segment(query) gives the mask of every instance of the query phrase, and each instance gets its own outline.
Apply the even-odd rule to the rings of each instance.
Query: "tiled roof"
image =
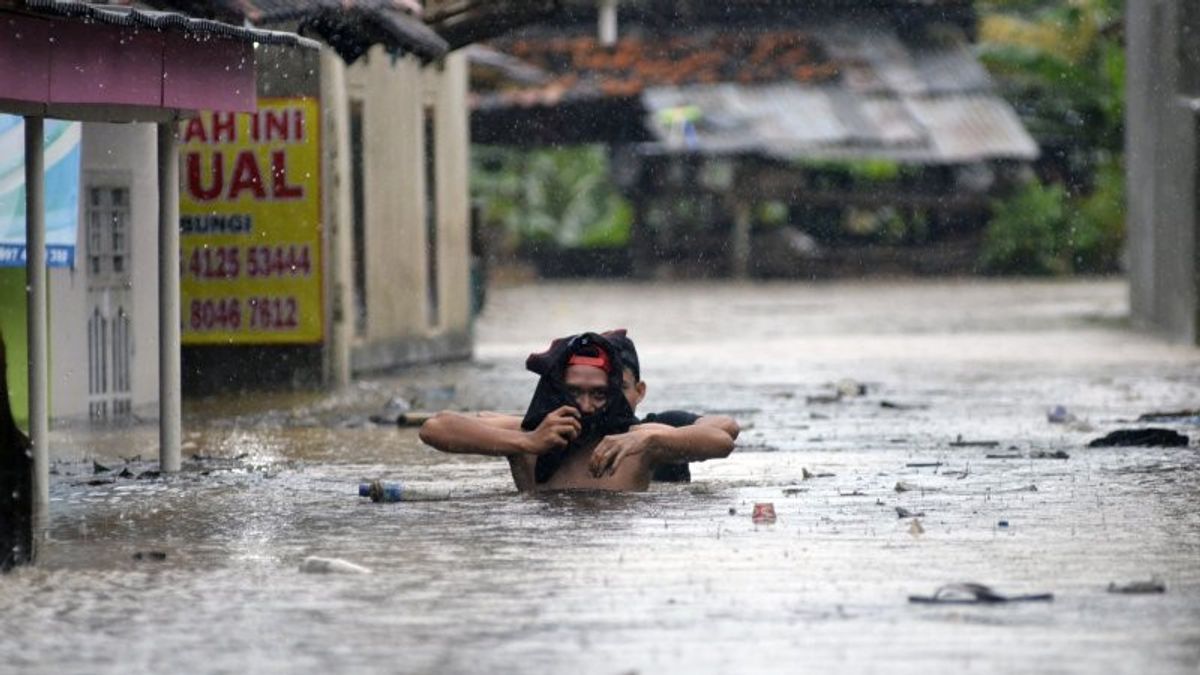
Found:
[[[746,84],[783,81],[787,80],[814,83],[831,81],[839,75],[839,64],[829,59],[819,43],[806,33],[781,29],[723,34],[714,31],[658,37],[650,34],[632,34],[623,36],[612,49],[601,46],[594,34],[577,34],[573,36],[527,37],[490,43],[493,48],[521,60],[548,74],[548,80],[537,88],[497,92],[487,104],[502,105],[509,101],[524,105],[543,103],[551,104],[564,98],[608,96],[625,97],[638,95],[648,87],[735,82]]]
[[[592,34],[529,34],[490,45],[548,73],[544,83],[474,92],[473,131],[488,142],[529,143],[538,132],[553,142],[632,142],[648,153],[756,154],[777,159],[883,157],[900,161],[958,163],[1001,158],[1031,160],[1039,151],[1009,105],[993,93],[993,84],[956,27],[944,26],[902,34],[888,22],[857,17],[748,30],[741,26],[724,31],[711,28],[657,33],[626,31],[612,49],[600,46]],[[615,126],[586,124],[585,119],[601,115],[624,122]],[[618,138],[602,138],[595,133],[616,133]]]

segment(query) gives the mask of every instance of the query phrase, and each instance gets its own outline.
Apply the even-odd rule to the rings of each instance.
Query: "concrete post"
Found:
[[[181,395],[180,288],[179,255],[180,245],[179,222],[179,182],[176,125],[174,121],[158,123],[159,267],[159,329],[160,469],[165,472],[177,472],[180,468],[181,440]]]
[[[332,49],[322,48],[320,56],[320,95],[324,133],[321,140],[323,165],[322,206],[324,219],[325,257],[327,274],[325,282],[328,296],[325,366],[327,384],[336,388],[346,387],[351,381],[351,351],[355,314],[353,295],[352,204],[352,173],[350,163],[349,99],[347,94],[345,64]]]
[[[33,486],[34,523],[42,524],[49,497],[48,442],[48,349],[44,182],[44,118],[35,116],[25,117],[26,242],[29,422],[34,469]]]
[[[744,279],[748,277],[751,251],[751,218],[752,214],[750,204],[736,197],[733,202],[734,219],[730,250],[730,277],[737,279]]]

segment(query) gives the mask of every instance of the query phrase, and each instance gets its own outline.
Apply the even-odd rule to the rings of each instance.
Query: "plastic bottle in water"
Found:
[[[394,502],[401,501],[403,492],[402,486],[398,483],[392,482],[385,482],[377,479],[366,483],[359,483],[359,497],[368,497],[374,502]]]
[[[449,491],[440,491],[425,489],[414,489],[396,482],[376,480],[359,484],[359,497],[368,497],[374,502],[423,501],[442,501],[450,499]]]

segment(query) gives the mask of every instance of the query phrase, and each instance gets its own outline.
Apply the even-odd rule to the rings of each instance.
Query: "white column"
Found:
[[[34,468],[33,484],[34,524],[39,529],[44,525],[48,498],[48,349],[45,227],[43,135],[44,121],[43,117],[27,116],[25,121],[26,256],[29,422]]]
[[[165,472],[176,472],[180,470],[181,440],[180,290],[179,255],[179,182],[176,125],[173,121],[158,123],[159,271],[159,339],[160,469]]]

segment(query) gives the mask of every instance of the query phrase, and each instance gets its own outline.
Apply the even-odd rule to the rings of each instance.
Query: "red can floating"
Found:
[[[768,524],[776,522],[776,515],[773,503],[756,503],[753,508],[752,521],[757,524]]]

